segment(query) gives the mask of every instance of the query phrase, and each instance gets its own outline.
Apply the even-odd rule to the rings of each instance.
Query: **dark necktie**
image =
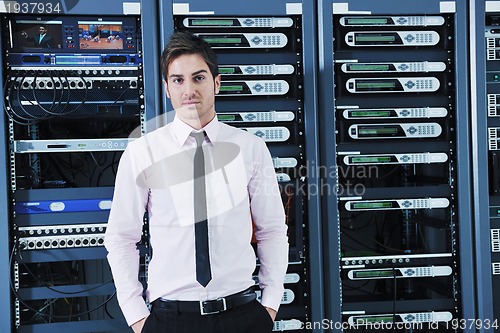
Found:
[[[205,164],[204,155],[202,147],[205,135],[205,132],[198,133],[190,133],[196,139],[197,147],[194,156],[194,208],[195,230],[195,244],[196,266],[196,280],[205,288],[212,278],[209,257],[208,231],[207,214],[206,189],[205,178]]]

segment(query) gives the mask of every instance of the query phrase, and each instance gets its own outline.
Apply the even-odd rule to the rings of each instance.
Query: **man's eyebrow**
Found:
[[[193,73],[192,72],[192,76],[195,76],[202,73],[208,73],[208,71],[204,69],[197,71]]]
[[[208,73],[208,71],[204,69],[202,69],[192,73],[191,75],[194,76],[198,75],[202,73]],[[185,77],[181,74],[173,74],[169,75],[169,78],[180,78]]]
[[[172,74],[168,76],[170,77],[168,78],[181,78],[184,76],[180,74]]]

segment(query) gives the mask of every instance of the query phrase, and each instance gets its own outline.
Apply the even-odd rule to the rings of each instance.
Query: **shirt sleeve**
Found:
[[[262,291],[262,304],[277,311],[281,302],[284,291],[284,280],[288,264],[288,247],[287,226],[285,222],[285,214],[274,167],[271,156],[263,140],[258,139],[254,151],[253,173],[249,183],[249,191],[252,216],[255,227],[255,237],[257,241],[257,253],[260,263],[259,276],[259,285]]]
[[[128,324],[131,325],[148,315],[149,311],[142,296],[143,292],[143,287],[138,278],[139,268],[139,252],[136,245],[140,240],[142,235],[143,218],[148,196],[148,189],[137,186],[136,179],[140,174],[138,166],[129,149],[130,143],[120,160],[116,178],[113,200],[106,230],[104,244],[108,252],[107,258],[110,265],[117,292],[117,298],[121,309]]]

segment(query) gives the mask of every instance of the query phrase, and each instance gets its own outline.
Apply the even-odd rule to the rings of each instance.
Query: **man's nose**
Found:
[[[186,81],[184,85],[184,95],[187,97],[192,97],[194,96],[196,91],[196,87],[194,83],[190,81]]]

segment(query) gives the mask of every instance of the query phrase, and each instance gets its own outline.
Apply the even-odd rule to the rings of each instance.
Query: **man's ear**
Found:
[[[170,99],[170,93],[169,95],[168,85],[166,81],[164,80],[162,80],[164,86],[165,92],[168,98]]]
[[[214,80],[214,86],[215,94],[218,94],[220,89],[221,81],[221,76],[220,74],[216,76]]]

